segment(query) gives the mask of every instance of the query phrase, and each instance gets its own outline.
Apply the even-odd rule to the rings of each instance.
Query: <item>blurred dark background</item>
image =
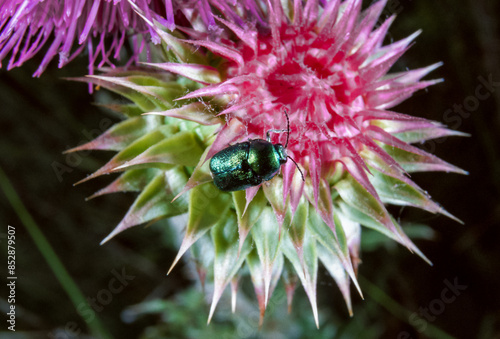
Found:
[[[10,71],[0,70],[0,164],[34,219],[85,296],[93,299],[106,288],[116,272],[124,271],[133,278],[97,315],[114,338],[161,337],[155,333],[171,333],[164,338],[194,338],[201,332],[207,338],[280,337],[365,338],[500,338],[499,280],[500,262],[500,156],[500,32],[498,18],[500,3],[494,0],[473,1],[389,0],[389,7],[399,15],[390,31],[390,37],[398,41],[420,28],[424,30],[414,45],[395,66],[395,70],[418,68],[440,61],[445,64],[426,78],[444,78],[444,82],[420,92],[396,108],[396,111],[439,121],[471,136],[440,139],[420,145],[424,149],[470,172],[468,176],[443,173],[413,174],[412,178],[449,212],[465,222],[461,225],[443,216],[435,216],[410,208],[392,208],[391,212],[401,221],[430,226],[434,233],[420,232],[416,243],[435,265],[430,266],[404,248],[368,232],[364,233],[360,283],[366,295],[363,302],[353,290],[354,318],[349,318],[339,291],[328,276],[320,271],[318,291],[321,328],[315,330],[305,294],[299,286],[293,312],[288,317],[285,304],[265,321],[262,331],[244,334],[234,318],[241,319],[245,314],[220,316],[207,328],[205,324],[208,308],[186,269],[180,266],[169,277],[164,276],[176,253],[167,223],[158,223],[146,229],[138,227],[127,231],[104,246],[98,244],[121,219],[134,199],[134,194],[115,194],[88,201],[84,200],[111,180],[108,176],[73,187],[75,183],[105,163],[113,153],[97,152],[67,156],[61,152],[88,140],[88,134],[96,136],[104,119],[119,120],[95,105],[85,85],[63,79],[86,74],[87,58],[82,56],[60,70],[54,61],[40,79],[31,77],[41,59],[35,58],[21,68]],[[1,260],[6,268],[5,236],[8,224],[16,227],[17,288],[16,292],[17,320],[15,338],[72,338],[63,330],[69,323],[81,330],[80,338],[89,332],[84,318],[78,314],[2,192],[0,221],[2,241]],[[134,313],[133,305],[160,298],[167,300],[162,312]],[[442,292],[452,284],[461,285],[455,299],[452,292]],[[217,308],[223,315],[228,312],[230,303],[222,301]],[[0,303],[3,314],[7,311],[6,293],[2,292]],[[250,305],[255,308],[257,304],[250,291]],[[427,315],[410,315],[428,308]]]

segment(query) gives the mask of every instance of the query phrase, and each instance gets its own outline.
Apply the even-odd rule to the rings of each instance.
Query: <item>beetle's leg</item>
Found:
[[[287,132],[287,138],[285,146],[285,148],[287,148],[289,139],[290,130],[290,126],[289,119],[286,107],[283,107],[283,110],[287,120],[287,129],[278,130],[274,129],[269,130],[266,135],[267,137],[266,139],[269,143],[270,141],[270,133],[278,133]]]
[[[287,132],[286,128],[285,130],[271,129],[272,130],[268,130],[266,134],[266,138],[267,142],[271,142],[270,140],[271,136],[270,133],[278,133]]]

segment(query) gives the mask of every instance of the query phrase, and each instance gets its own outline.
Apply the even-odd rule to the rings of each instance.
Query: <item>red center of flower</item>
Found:
[[[359,78],[357,72],[350,69],[343,53],[331,49],[334,44],[331,38],[318,35],[314,31],[288,26],[281,29],[279,46],[275,45],[271,35],[259,37],[259,47],[256,53],[243,53],[244,65],[230,69],[229,75],[242,80],[237,82],[239,91],[238,98],[239,103],[249,102],[244,113],[237,113],[238,118],[246,124],[249,135],[263,136],[269,128],[281,129],[285,128],[285,118],[281,110],[283,106],[288,107],[291,125],[290,146],[295,151],[302,151],[308,142],[332,141],[332,139],[350,136],[359,132],[344,122],[345,106],[351,107],[356,99],[353,94]],[[301,139],[300,143],[294,141]],[[278,140],[284,140],[283,136]],[[358,101],[363,106],[362,101]]]

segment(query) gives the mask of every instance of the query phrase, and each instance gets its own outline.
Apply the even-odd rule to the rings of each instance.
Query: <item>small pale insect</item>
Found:
[[[288,158],[293,161],[299,170],[304,181],[303,174],[295,161],[287,155],[286,150],[288,144],[290,131],[289,120],[286,109],[284,110],[287,120],[287,130],[269,130],[266,135],[266,140],[260,139],[252,139],[245,142],[234,144],[220,151],[213,156],[210,161],[210,168],[216,187],[223,191],[237,191],[246,189],[250,187],[258,185],[273,178],[279,172],[281,165],[286,163]],[[270,133],[279,133],[287,131],[287,140],[285,146],[279,143],[272,144],[270,140],[271,136]]]

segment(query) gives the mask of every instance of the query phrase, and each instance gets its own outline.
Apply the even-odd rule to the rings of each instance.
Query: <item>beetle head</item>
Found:
[[[284,146],[280,144],[274,144],[273,146],[278,155],[279,160],[280,164],[283,164],[287,162],[287,154],[286,150]]]

